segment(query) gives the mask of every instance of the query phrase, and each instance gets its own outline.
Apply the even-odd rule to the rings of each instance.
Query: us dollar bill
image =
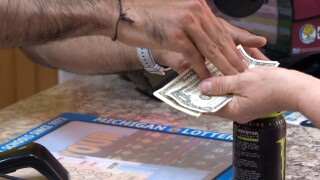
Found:
[[[279,62],[275,61],[268,61],[255,59],[248,55],[244,49],[241,45],[238,45],[237,48],[242,56],[243,56],[248,63],[249,64],[249,68],[252,68],[260,66],[273,66],[277,67],[279,66]]]
[[[231,100],[232,96],[208,96],[203,94],[199,91],[198,87],[200,83],[200,80],[197,75],[192,75],[194,76],[189,77],[186,79],[184,79],[183,83],[180,83],[175,85],[165,92],[165,95],[168,96],[174,100],[180,105],[188,109],[190,109],[201,113],[206,112],[214,112],[221,108],[222,107]],[[223,75],[213,64],[208,61],[206,61],[206,65],[209,71],[213,77],[221,76]],[[194,70],[190,70],[188,72],[192,71]]]
[[[232,95],[222,96],[208,96],[201,93],[198,88],[200,80],[196,73],[192,69],[188,69],[183,73],[178,76],[169,83],[162,88],[154,92],[154,95],[171,106],[188,114],[194,116],[199,116],[203,113],[214,112],[218,111],[220,109],[230,101],[232,100]],[[275,61],[264,61],[255,59],[249,56],[242,47],[240,44],[237,48],[244,57],[249,64],[249,68],[260,66],[277,66],[280,64]],[[207,59],[206,65],[212,77],[223,76],[223,74],[211,63]]]
[[[201,114],[202,113],[183,107],[185,106],[181,106],[180,104],[170,97],[166,95],[168,91],[175,87],[179,86],[179,84],[183,84],[183,81],[188,79],[192,76],[196,76],[195,72],[186,70],[187,71],[185,71],[177,77],[162,88],[158,90],[153,93],[154,95],[155,96],[166,103],[174,108],[193,116],[199,117]]]

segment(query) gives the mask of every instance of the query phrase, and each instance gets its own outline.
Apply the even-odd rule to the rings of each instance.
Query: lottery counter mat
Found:
[[[105,117],[99,117],[80,114],[69,113],[65,113],[23,134],[0,146],[0,152],[20,146],[32,141],[42,144],[70,171],[71,179],[86,179],[90,178],[103,179],[171,179],[191,180],[198,179],[232,179],[232,135],[228,134],[211,132],[212,131],[183,128],[159,124],[154,124],[129,120]]]

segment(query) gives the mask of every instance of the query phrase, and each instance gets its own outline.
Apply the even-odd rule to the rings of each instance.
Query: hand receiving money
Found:
[[[154,92],[154,95],[161,100],[165,102],[171,106],[188,114],[194,116],[198,117],[203,113],[215,112],[222,108],[225,105],[232,99],[232,95],[224,96],[208,96],[203,94],[199,91],[198,86],[201,81],[197,75],[192,69],[188,69],[162,88]],[[238,45],[237,48],[242,55],[248,63],[250,68],[261,66],[273,66],[277,67],[280,63],[276,61],[268,61],[258,60],[251,57],[247,54],[241,45]],[[206,61],[206,65],[212,77],[220,76],[224,76],[210,61]]]

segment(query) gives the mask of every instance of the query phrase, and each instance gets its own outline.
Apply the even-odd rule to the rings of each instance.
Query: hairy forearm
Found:
[[[45,65],[54,67],[75,73],[86,74],[104,74],[113,73],[136,70],[143,68],[137,56],[135,48],[123,44],[119,42],[113,42],[110,38],[103,36],[89,36],[87,37],[80,37],[52,42],[46,44],[34,46],[22,47],[23,51],[34,61]]]
[[[84,35],[98,35],[102,34],[108,36],[112,36],[118,16],[118,5],[117,1],[111,0],[52,0],[48,1],[40,0],[0,0],[0,20],[1,24],[0,33],[0,47],[15,47],[27,45],[37,44],[53,40]]]

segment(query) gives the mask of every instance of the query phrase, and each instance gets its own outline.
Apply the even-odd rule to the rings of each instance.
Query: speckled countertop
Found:
[[[0,111],[0,143],[3,143],[60,114],[67,112],[72,112],[95,115],[106,115],[143,116],[146,114],[159,114],[171,117],[166,122],[172,125],[211,130],[217,132],[232,133],[232,122],[221,118],[210,116],[202,116],[198,119],[180,112],[172,108],[164,103],[151,98],[137,91],[131,83],[121,79],[118,75],[107,75],[105,76],[82,76],[62,84],[49,89],[1,110]],[[288,138],[287,143],[287,158],[286,179],[320,179],[320,130],[315,128],[288,125],[287,134]]]

